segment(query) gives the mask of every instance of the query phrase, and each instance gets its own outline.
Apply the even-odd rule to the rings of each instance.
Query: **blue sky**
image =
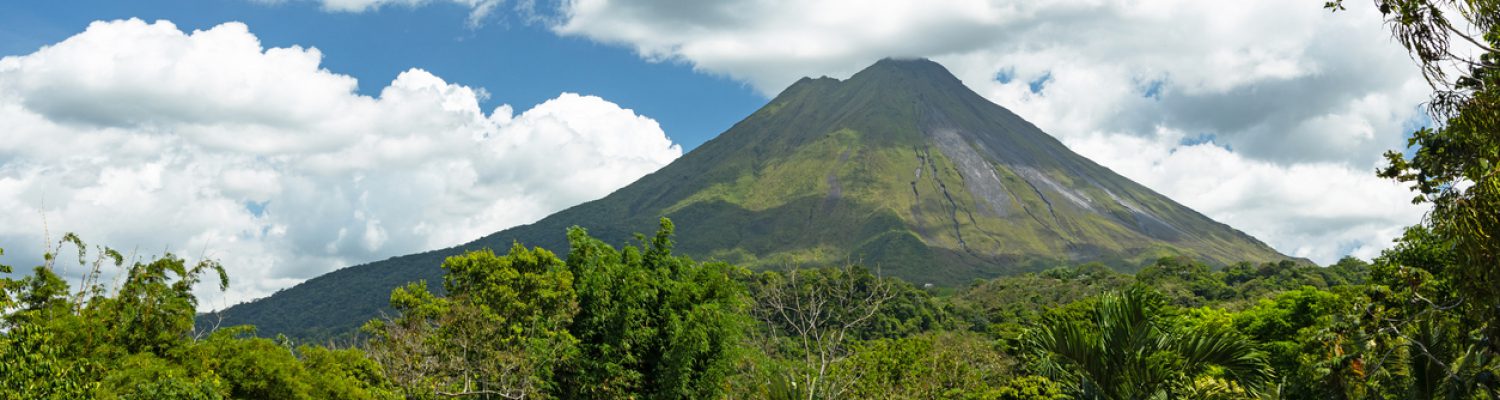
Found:
[[[682,62],[647,62],[627,48],[599,44],[587,39],[554,35],[543,26],[496,14],[477,27],[464,23],[470,9],[455,4],[438,4],[422,7],[393,6],[366,13],[325,13],[313,2],[258,3],[242,0],[82,0],[8,2],[0,13],[0,55],[23,55],[76,34],[92,21],[138,18],[148,21],[168,19],[185,31],[207,29],[225,22],[244,21],[266,47],[313,46],[324,52],[323,68],[358,78],[361,93],[372,95],[406,69],[421,68],[452,82],[486,89],[491,96],[480,103],[487,109],[505,103],[524,110],[564,92],[599,96],[657,120],[672,139],[688,150],[713,137],[764,104],[768,100],[744,83],[711,74],[695,73],[690,64]]]
[[[1,263],[27,266],[41,250],[12,244],[41,243],[45,232],[75,231],[95,244],[191,252],[221,259],[237,282],[228,293],[199,293],[211,309],[267,294],[337,268],[465,242],[607,194],[677,159],[744,117],[801,76],[845,78],[884,57],[927,57],[945,66],[975,92],[1032,122],[1080,154],[1289,254],[1329,264],[1346,255],[1372,258],[1423,214],[1405,187],[1374,176],[1382,151],[1403,148],[1409,130],[1427,123],[1418,106],[1431,91],[1369,3],[1335,14],[1304,0],[1236,2],[1189,0],[728,0],[696,2],[668,0],[89,0],[0,2],[0,205],[0,214],[14,217],[0,228]]]

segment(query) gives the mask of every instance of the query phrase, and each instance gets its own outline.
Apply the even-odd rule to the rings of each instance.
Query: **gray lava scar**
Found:
[[[988,207],[978,207],[980,214],[995,217],[1004,217],[1008,215],[1011,200],[992,164],[978,152],[953,129],[939,127],[928,132],[941,152],[953,161],[961,176],[965,187],[974,199],[976,204],[983,204]]]

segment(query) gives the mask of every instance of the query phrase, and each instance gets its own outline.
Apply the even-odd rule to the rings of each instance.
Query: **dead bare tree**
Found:
[[[782,337],[791,341],[803,360],[802,368],[786,377],[810,400],[816,398],[840,398],[858,379],[857,371],[850,375],[833,374],[833,368],[851,355],[848,343],[856,332],[876,316],[885,302],[895,296],[891,284],[877,275],[868,274],[858,267],[845,266],[821,270],[792,269],[783,274],[767,272],[757,286],[755,314],[771,331],[771,341]]]

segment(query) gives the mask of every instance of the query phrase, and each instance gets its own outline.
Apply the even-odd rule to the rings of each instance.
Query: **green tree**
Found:
[[[1322,340],[1328,336],[1325,332],[1334,319],[1343,318],[1361,299],[1353,288],[1339,288],[1344,294],[1308,287],[1285,292],[1273,298],[1260,300],[1255,306],[1231,316],[1236,329],[1256,341],[1267,354],[1269,363],[1280,376],[1278,392],[1284,398],[1309,398],[1342,396],[1328,382],[1334,372],[1349,364],[1340,362],[1336,367],[1327,362],[1337,352],[1329,347],[1333,342]]]
[[[231,398],[285,399],[310,399],[312,381],[294,354],[287,348],[269,339],[248,336],[254,329],[242,326],[215,331],[204,341],[191,349],[201,366],[209,370],[216,371],[225,379]]]
[[[1209,379],[1226,382],[1249,392],[1259,391],[1272,377],[1263,353],[1249,340],[1229,329],[1213,324],[1201,324],[1191,327],[1174,325],[1162,316],[1163,299],[1158,295],[1139,288],[1106,294],[1093,305],[1084,320],[1055,318],[1035,326],[1022,339],[1021,348],[1028,357],[1033,370],[1062,384],[1081,397],[1088,399],[1136,399],[1181,397],[1193,392],[1200,380]]]
[[[271,340],[247,337],[254,330],[246,326],[215,331],[203,341],[192,331],[197,302],[191,291],[204,275],[216,272],[221,290],[228,284],[221,265],[209,260],[191,263],[170,254],[147,261],[132,262],[123,272],[118,288],[98,283],[104,266],[124,267],[126,261],[118,252],[98,246],[94,260],[86,263],[87,247],[76,235],[68,234],[45,253],[43,264],[25,278],[0,278],[0,399],[22,398],[61,399],[91,398],[112,399],[211,399],[234,398],[292,399],[325,398],[391,398],[390,393],[380,394],[381,379],[335,380],[309,374],[303,362],[289,348]],[[59,252],[66,243],[78,248],[78,262],[86,270],[76,291],[55,272]],[[332,383],[356,386],[351,393],[373,394],[363,397],[315,391]],[[358,354],[344,353],[344,361],[353,363]],[[381,374],[367,369],[365,379]]]
[[[14,398],[63,399],[86,398],[99,383],[92,377],[98,366],[88,360],[75,358],[65,350],[67,343],[62,343],[45,327],[31,324],[10,327],[4,334],[0,334],[0,398]]]
[[[300,346],[297,350],[304,365],[314,383],[309,394],[313,399],[333,399],[366,400],[396,398],[396,390],[386,377],[381,366],[359,349],[334,349],[318,346]]]
[[[1458,250],[1443,238],[1421,225],[1408,229],[1394,247],[1383,252],[1371,269],[1370,284],[1346,311],[1337,313],[1329,325],[1318,332],[1315,339],[1322,344],[1321,357],[1316,364],[1330,393],[1336,398],[1445,399],[1450,398],[1500,398],[1500,384],[1495,378],[1500,368],[1489,343],[1491,318],[1475,313],[1476,303],[1467,298],[1457,275],[1449,272],[1457,267],[1454,254]]]
[[[958,331],[934,331],[897,339],[880,339],[853,343],[850,361],[838,366],[836,373],[858,376],[847,394],[849,398],[926,399],[942,398],[957,399],[990,399],[999,397],[1005,382],[1010,380],[1012,361],[999,351],[994,342],[977,333]]]
[[[1168,295],[1181,306],[1200,306],[1212,301],[1231,297],[1233,293],[1230,287],[1222,280],[1217,278],[1208,265],[1188,257],[1163,257],[1136,274],[1136,280]]]
[[[33,273],[18,280],[7,278],[0,285],[7,293],[2,296],[14,309],[1,309],[0,326],[5,332],[0,349],[0,373],[0,398],[17,394],[46,398],[70,398],[93,397],[106,371],[129,355],[143,352],[164,356],[188,344],[196,302],[191,293],[191,288],[205,272],[219,272],[221,285],[228,285],[221,267],[211,261],[203,261],[188,268],[186,261],[169,254],[150,262],[137,262],[127,269],[124,281],[112,297],[104,285],[97,282],[101,269],[106,266],[123,267],[125,259],[117,252],[100,246],[93,261],[88,260],[88,246],[76,235],[69,233],[47,248],[41,265],[34,268]],[[65,245],[76,247],[78,265],[86,269],[85,278],[76,292],[55,272],[58,256]]]
[[[1355,352],[1341,357],[1360,362],[1349,367],[1357,378],[1343,391],[1363,396],[1378,395],[1407,398],[1500,397],[1496,357],[1500,351],[1500,249],[1500,115],[1500,0],[1374,0],[1393,36],[1407,50],[1434,91],[1427,107],[1434,124],[1411,133],[1406,153],[1391,151],[1384,154],[1388,164],[1378,175],[1411,185],[1415,203],[1432,205],[1421,223],[1408,229],[1398,243],[1375,260],[1368,303],[1333,328],[1339,334],[1351,338]],[[1329,0],[1325,6],[1335,11],[1344,9],[1343,0]]]
[[[992,396],[985,396],[984,398],[999,400],[1065,400],[1072,399],[1059,384],[1045,377],[1032,375],[1016,377],[992,392]]]
[[[400,315],[393,319],[372,321],[364,328],[371,336],[369,351],[408,396],[481,397],[523,398],[543,396],[553,390],[554,366],[571,360],[577,340],[566,329],[578,309],[572,274],[554,254],[539,248],[529,250],[516,243],[504,257],[485,249],[446,259],[441,267],[447,270],[443,283],[448,297],[438,297],[427,291],[425,283],[415,283],[392,291],[391,302]]]
[[[626,246],[619,251],[590,236],[582,228],[572,227],[568,233],[571,250],[566,264],[575,277],[579,311],[568,330],[579,339],[579,356],[568,362],[559,375],[559,394],[569,398],[655,398],[659,399],[714,398],[722,393],[724,380],[734,372],[742,332],[746,329],[744,288],[735,278],[744,274],[741,269],[722,263],[701,264],[672,254],[673,223],[663,217],[658,232],[650,239],[637,235],[642,247]]]
[[[1326,270],[1328,276],[1326,280],[1330,286],[1349,285],[1357,285],[1366,283],[1369,279],[1371,263],[1352,256],[1345,256],[1335,263],[1327,267]]]
[[[124,357],[104,377],[100,388],[94,391],[93,396],[100,399],[142,400],[161,399],[173,399],[214,400],[230,398],[224,394],[230,390],[216,374],[190,371],[181,364],[146,353],[139,353]]]
[[[1058,307],[1108,292],[1128,287],[1134,281],[1132,276],[1115,272],[1102,264],[1092,263],[1073,267],[1058,267],[1043,272],[1003,277],[977,283],[948,299],[954,306],[955,312],[976,328],[1011,342],[1026,330],[1026,325],[1039,320],[1049,307]]]
[[[1453,276],[1455,286],[1473,306],[1468,310],[1490,323],[1500,311],[1500,275],[1494,270],[1500,263],[1500,186],[1500,50],[1500,0],[1375,0],[1395,38],[1409,51],[1434,91],[1427,108],[1436,125],[1413,132],[1408,144],[1410,155],[1392,151],[1385,153],[1388,164],[1378,175],[1410,184],[1416,195],[1412,202],[1433,206],[1422,224],[1433,238],[1452,248],[1450,265],[1441,273]],[[1334,10],[1343,9],[1343,0],[1333,0],[1326,6]],[[1500,325],[1491,323],[1486,336],[1494,337]],[[1500,350],[1500,343],[1492,341],[1491,350]]]
[[[211,272],[218,274],[220,291],[228,288],[228,279],[221,265],[211,260],[205,260],[190,266],[185,260],[169,254],[150,263],[137,263],[129,269],[124,282],[115,296],[97,299],[90,304],[97,307],[105,315],[113,315],[109,339],[130,353],[149,352],[164,355],[170,349],[181,346],[194,327],[193,318],[196,312],[197,302],[192,290],[204,274]]]

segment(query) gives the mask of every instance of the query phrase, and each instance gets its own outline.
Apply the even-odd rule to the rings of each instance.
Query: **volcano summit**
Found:
[[[677,251],[702,260],[722,260],[757,269],[859,263],[918,284],[956,285],[972,280],[1094,260],[1128,272],[1161,256],[1186,256],[1217,264],[1276,261],[1288,258],[1250,236],[1211,219],[1083,157],[1017,115],[971,91],[943,67],[933,61],[885,59],[845,80],[804,78],[727,131],[665,167],[601,199],[578,205],[531,224],[507,229],[457,247],[389,259],[335,271],[267,298],[229,308],[224,314],[229,323],[255,323],[264,334],[320,335],[349,329],[379,313],[393,287],[412,281],[440,282],[442,258],[476,248],[507,249],[513,241],[566,253],[565,229],[576,224],[609,243],[623,243],[635,232],[653,232],[660,217],[670,217],[678,228]]]

